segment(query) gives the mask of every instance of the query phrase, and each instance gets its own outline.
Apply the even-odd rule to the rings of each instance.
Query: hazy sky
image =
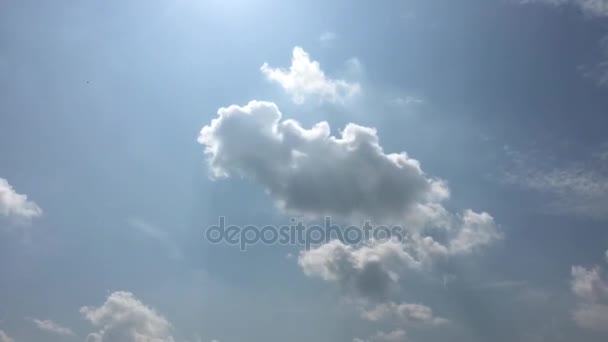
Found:
[[[291,342],[606,341],[608,330],[608,0],[522,0],[282,1],[278,0],[18,1],[0,3],[0,342],[57,341],[118,342]],[[236,225],[284,225],[293,217],[312,225],[327,216],[343,227],[365,221],[405,227],[406,239],[381,243],[373,240],[354,245],[338,239],[306,250],[304,245],[257,244],[242,252],[237,246],[207,242],[204,231],[221,217]]]

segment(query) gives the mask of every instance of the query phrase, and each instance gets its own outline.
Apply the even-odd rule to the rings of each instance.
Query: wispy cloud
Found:
[[[329,31],[325,31],[327,32],[322,33],[320,37],[319,38],[320,41],[323,46],[328,46],[332,44],[337,38],[337,34],[333,32]]]
[[[75,334],[70,328],[64,327],[57,323],[51,320],[42,320],[31,318],[30,321],[34,323],[37,328],[43,331],[62,336],[75,336]]]
[[[528,4],[534,3],[543,4],[556,7],[568,6],[569,7],[577,8],[586,16],[590,18],[603,19],[608,17],[608,0],[521,0],[521,3]],[[578,67],[583,76],[595,80],[600,85],[604,85],[608,84],[608,36],[600,41],[600,46],[601,62],[589,65],[582,65]]]
[[[516,289],[524,287],[528,285],[529,284],[525,281],[519,281],[506,280],[502,281],[495,281],[486,283],[479,286],[480,289],[493,290],[503,290]]]
[[[556,6],[574,6],[578,7],[581,11],[587,15],[595,17],[604,17],[608,16],[608,0],[522,0],[521,3],[539,3]]]
[[[550,212],[557,214],[567,214],[602,220],[608,219],[608,161],[604,156],[605,152],[603,149],[578,160],[558,164],[549,157],[536,153],[521,153],[506,146],[506,152],[510,165],[505,172],[504,179],[506,183],[523,187],[549,196],[549,201],[545,208]]]
[[[601,61],[593,65],[584,65],[579,67],[580,72],[586,77],[596,81],[600,85],[608,85],[608,35],[599,41],[599,48],[601,55]]]
[[[418,97],[412,96],[407,96],[403,97],[396,97],[389,101],[389,103],[395,106],[401,107],[405,106],[414,105],[424,104],[424,100]]]
[[[132,217],[127,219],[127,223],[133,228],[147,237],[156,241],[164,247],[168,254],[171,259],[178,260],[183,259],[183,255],[180,249],[169,235],[167,232],[152,224],[140,218],[136,217]]]

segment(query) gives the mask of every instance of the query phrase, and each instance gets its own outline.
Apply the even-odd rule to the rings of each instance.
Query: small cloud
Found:
[[[391,100],[390,99],[390,104],[394,105],[395,106],[402,107],[412,105],[419,105],[424,103],[424,101],[420,98],[412,96],[408,96],[404,97],[398,97]]]
[[[332,79],[327,77],[321,68],[319,62],[312,60],[307,52],[300,47],[295,47],[293,51],[291,65],[289,69],[279,68],[272,68],[265,62],[260,69],[268,80],[276,82],[291,96],[294,103],[298,104],[302,104],[311,98],[316,98],[320,101],[324,101],[332,103],[343,103],[360,92],[360,87],[359,83],[353,83],[338,79]]]
[[[353,338],[352,342],[404,342],[408,341],[406,332],[402,329],[398,329],[390,332],[386,332],[380,331],[375,334],[367,339]]]
[[[493,290],[506,290],[520,288],[527,286],[527,282],[525,281],[516,281],[506,280],[504,281],[496,281],[487,283],[480,286],[479,287],[480,289]]]
[[[0,178],[0,216],[3,216],[17,219],[28,220],[42,215],[42,209],[35,203],[28,200],[27,195],[17,193],[5,178]]]
[[[361,313],[363,318],[370,321],[380,321],[386,319],[395,319],[402,323],[411,322],[415,322],[436,325],[445,324],[449,320],[435,316],[432,309],[425,305],[413,303],[401,303],[399,304],[392,302],[380,304],[368,310],[365,310]]]
[[[322,34],[321,35],[319,38],[320,41],[323,46],[328,46],[332,44],[337,38],[337,37],[336,33],[329,31],[327,31]]]
[[[64,327],[57,323],[50,320],[41,320],[33,318],[28,319],[35,324],[38,329],[54,334],[62,336],[75,336],[75,333],[71,329]]]

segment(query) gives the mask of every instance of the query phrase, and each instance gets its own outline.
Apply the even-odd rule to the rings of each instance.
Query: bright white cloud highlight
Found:
[[[75,336],[75,333],[71,329],[64,327],[57,323],[50,320],[41,320],[33,318],[31,320],[38,329],[54,334],[61,336]]]
[[[342,103],[353,96],[359,93],[361,86],[357,83],[351,83],[344,80],[336,80],[328,78],[321,68],[319,62],[311,60],[309,54],[300,47],[295,47],[293,50],[291,65],[288,70],[280,68],[272,68],[265,62],[260,69],[268,80],[276,82],[291,96],[293,101],[297,104],[302,104],[310,98],[315,98],[321,101],[325,101],[333,103]]]
[[[0,216],[13,217],[19,219],[30,219],[41,215],[43,210],[35,203],[28,200],[26,195],[17,193],[5,178],[0,178]]]
[[[99,331],[89,334],[86,340],[88,342],[112,342],[116,341],[127,342],[175,342],[171,332],[171,324],[162,316],[155,311],[138,300],[132,293],[126,292],[115,292],[110,295],[102,306],[98,307],[84,307],[79,310],[87,320],[100,329]]]

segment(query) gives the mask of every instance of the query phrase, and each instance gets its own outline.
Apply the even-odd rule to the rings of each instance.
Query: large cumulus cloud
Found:
[[[300,253],[299,264],[307,275],[337,283],[347,291],[366,298],[386,299],[398,282],[400,274],[406,269],[416,269],[431,263],[434,258],[467,254],[500,238],[501,234],[491,214],[466,210],[461,214],[453,214],[443,207],[442,202],[449,197],[448,183],[424,173],[420,163],[405,152],[385,153],[375,129],[350,123],[337,135],[332,135],[328,122],[320,122],[308,129],[293,120],[283,120],[281,112],[273,102],[252,101],[244,106],[234,105],[218,109],[218,116],[200,131],[199,142],[204,145],[213,177],[227,177],[236,175],[252,179],[263,186],[283,211],[313,217],[329,215],[344,219],[364,219],[380,223],[399,224],[411,228],[406,239],[381,243],[371,241],[359,246],[352,246],[336,241]],[[426,232],[441,229],[440,238]]]
[[[313,216],[334,215],[342,217],[362,217],[368,219],[400,219],[420,205],[436,202],[448,197],[448,189],[443,181],[430,177],[423,172],[418,161],[409,157],[405,152],[385,154],[381,146],[375,129],[350,123],[336,136],[332,136],[328,122],[319,122],[308,130],[293,120],[282,120],[282,114],[273,102],[250,101],[246,106],[232,106],[219,109],[217,118],[201,130],[199,142],[204,145],[214,177],[225,177],[235,174],[251,178],[263,185],[273,197],[281,208],[295,213]]]

